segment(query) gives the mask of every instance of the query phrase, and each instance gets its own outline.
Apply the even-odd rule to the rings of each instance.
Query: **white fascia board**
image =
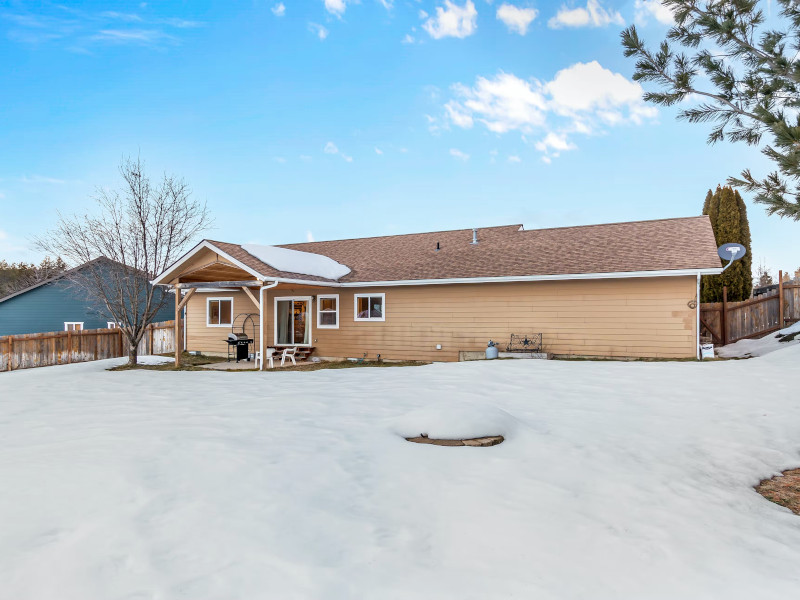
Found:
[[[349,282],[337,284],[341,287],[363,287],[424,285],[464,284],[485,283],[526,282],[571,280],[614,279],[660,277],[672,277],[706,275],[715,275],[721,273],[722,268],[712,269],[686,269],[680,270],[646,271],[602,273],[563,274],[553,275],[518,276],[466,278],[404,280],[392,281]]]
[[[244,270],[263,282],[267,278],[253,269],[243,264],[209,242],[204,240],[187,253],[172,265],[159,276],[150,283],[154,285],[168,285],[163,283],[163,281],[169,273],[184,263],[202,249],[206,248],[222,256],[232,263],[236,266]]]
[[[275,277],[268,277],[269,280],[278,283],[290,283],[306,285],[318,287],[341,287],[345,285],[337,282],[329,281],[314,281],[308,280],[287,278]]]

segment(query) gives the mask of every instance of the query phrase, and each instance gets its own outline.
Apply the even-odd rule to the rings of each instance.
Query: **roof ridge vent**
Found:
[[[473,236],[471,244],[474,245],[478,245],[478,241],[477,236],[478,230],[477,228],[473,228],[472,231]]]

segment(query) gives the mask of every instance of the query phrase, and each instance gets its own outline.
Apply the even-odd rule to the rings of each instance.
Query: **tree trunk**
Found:
[[[128,365],[133,366],[137,365],[138,359],[138,344],[129,344],[128,355]]]

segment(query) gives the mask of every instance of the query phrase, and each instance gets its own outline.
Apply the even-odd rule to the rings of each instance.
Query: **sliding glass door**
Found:
[[[311,325],[310,318],[312,297],[296,297],[294,298],[275,298],[275,345],[310,345],[311,335]]]

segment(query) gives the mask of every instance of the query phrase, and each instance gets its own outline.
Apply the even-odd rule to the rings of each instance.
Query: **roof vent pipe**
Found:
[[[478,243],[477,235],[478,229],[476,228],[474,228],[472,229],[473,237],[471,244],[473,245],[477,245]]]
[[[440,250],[440,242],[437,241],[435,250],[438,251]]]

